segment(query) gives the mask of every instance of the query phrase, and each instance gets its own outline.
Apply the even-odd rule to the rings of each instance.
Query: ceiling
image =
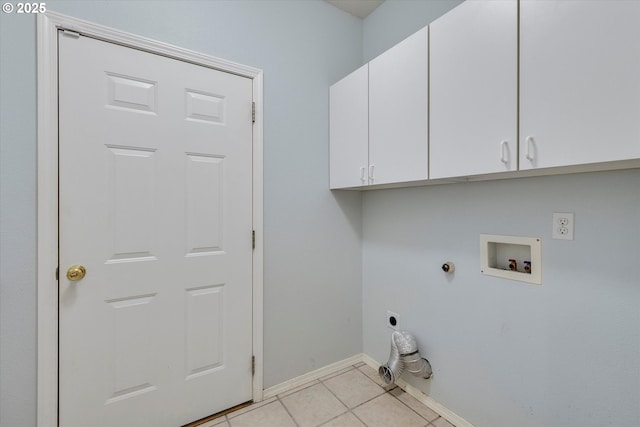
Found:
[[[359,18],[364,19],[371,13],[381,4],[385,1],[383,0],[325,0],[334,6]]]

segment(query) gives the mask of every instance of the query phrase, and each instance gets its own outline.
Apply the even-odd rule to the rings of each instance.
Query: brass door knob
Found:
[[[71,281],[77,281],[81,280],[85,277],[86,273],[86,270],[84,266],[80,265],[72,265],[67,271],[67,275],[66,273],[67,278]]]

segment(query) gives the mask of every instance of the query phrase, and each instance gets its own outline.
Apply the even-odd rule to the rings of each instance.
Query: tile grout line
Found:
[[[321,424],[321,426],[343,415],[348,412],[352,414],[361,422],[366,426],[366,423],[358,417],[354,410],[378,398],[383,395],[387,394],[389,395],[426,422],[425,427],[432,426],[432,422],[424,417],[399,398],[390,392],[400,387],[396,385],[388,389],[376,383],[367,375],[358,368],[362,366],[367,366],[365,362],[360,362],[359,366],[353,365],[348,369],[345,368],[334,375],[330,375],[318,380],[331,394],[347,408],[347,412],[341,414]],[[341,400],[331,389],[324,384],[325,381],[347,373],[353,370],[357,371],[371,381],[382,390],[382,393],[375,396],[351,408],[348,407],[346,403]],[[442,417],[438,415],[439,416],[432,421],[435,421]],[[400,389],[403,393],[407,393],[404,390]]]
[[[408,409],[426,422],[425,427],[432,426],[432,422],[442,417],[438,413],[438,417],[433,420],[430,420],[423,416],[414,409],[391,392],[394,390],[399,389],[403,392],[401,393],[407,393],[403,390],[396,384],[392,384],[394,385],[390,388],[384,387],[376,383],[383,391],[383,394],[388,394],[399,402]],[[372,381],[374,381],[358,368],[355,368],[360,372]],[[363,404],[380,397],[379,395],[366,402],[362,403]],[[361,362],[361,366],[369,366],[365,363]],[[418,403],[423,404],[419,400]]]
[[[346,410],[338,415],[317,425],[316,427],[321,427],[349,413],[365,426],[368,425],[353,411],[356,409],[386,394],[389,395],[421,419],[425,421],[424,427],[436,427],[433,423],[443,417],[436,413],[437,417],[431,421],[419,413],[397,396],[392,393],[392,391],[398,389],[409,396],[412,396],[396,384],[389,388],[383,386],[377,382],[369,375],[361,370],[360,368],[364,366],[370,366],[363,362],[359,362],[344,368],[338,371],[320,378],[310,381],[286,392],[276,395],[266,401],[258,402],[254,408],[250,406],[246,407],[247,410],[233,417],[228,417],[234,413],[224,415],[224,422],[230,427],[232,419],[265,407],[278,401],[296,427],[300,427],[300,425],[284,403],[284,399],[319,384],[344,406]],[[381,389],[381,393],[351,408],[335,393],[325,384],[325,382],[355,370]],[[423,405],[421,401],[416,401]]]
[[[284,409],[295,425],[296,427],[300,427],[299,424],[282,400],[281,400],[279,395],[276,396],[276,401],[279,402]],[[307,388],[302,388],[304,389],[298,390],[300,391],[305,389]]]
[[[351,371],[356,368],[352,365],[348,369],[346,368],[340,371],[335,375],[330,375],[318,380],[320,384],[343,405],[344,405],[347,411],[340,414],[336,416],[331,419],[326,421],[318,426],[319,427],[328,423],[350,412],[355,416],[352,411],[347,404],[340,399],[331,389],[324,384],[324,381],[331,379]],[[359,420],[357,416],[355,417]]]
[[[274,398],[285,398],[289,396],[297,393],[313,386],[319,383],[320,381],[316,379],[300,385],[290,390],[286,391],[285,391],[274,396]]]
[[[391,394],[391,390],[390,389],[389,394],[390,394],[397,400],[402,404],[415,413],[419,416],[427,421],[427,427],[432,425],[433,422],[441,418],[443,418],[442,416],[436,413],[438,415],[435,419],[430,421],[424,417],[412,408],[406,403],[393,394]],[[393,390],[397,389],[395,388],[400,388],[400,390],[410,396],[413,397],[405,391],[401,389],[401,388],[397,386],[392,389]],[[420,404],[426,407],[427,406],[418,401]]]

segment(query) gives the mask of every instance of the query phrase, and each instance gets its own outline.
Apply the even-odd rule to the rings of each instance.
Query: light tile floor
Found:
[[[365,364],[361,363],[266,400],[241,409],[200,425],[200,427],[381,427],[456,427],[398,387],[384,388],[377,371]]]

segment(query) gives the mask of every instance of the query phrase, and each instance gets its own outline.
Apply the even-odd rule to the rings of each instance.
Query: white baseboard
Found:
[[[474,425],[450,410],[414,386],[413,386],[401,378],[396,381],[396,385],[413,397],[457,427],[475,427]],[[377,370],[382,365],[366,354],[362,354],[362,361],[371,367]]]
[[[263,390],[263,399],[267,399],[295,388],[320,378],[361,362],[363,361],[363,354],[358,354],[353,356],[299,376]]]
[[[377,370],[382,365],[369,356],[361,353],[302,375],[266,389],[264,390],[263,399],[267,399],[286,392],[307,383],[362,362]],[[441,404],[401,378],[396,381],[396,385],[457,427],[475,427],[474,425]]]

